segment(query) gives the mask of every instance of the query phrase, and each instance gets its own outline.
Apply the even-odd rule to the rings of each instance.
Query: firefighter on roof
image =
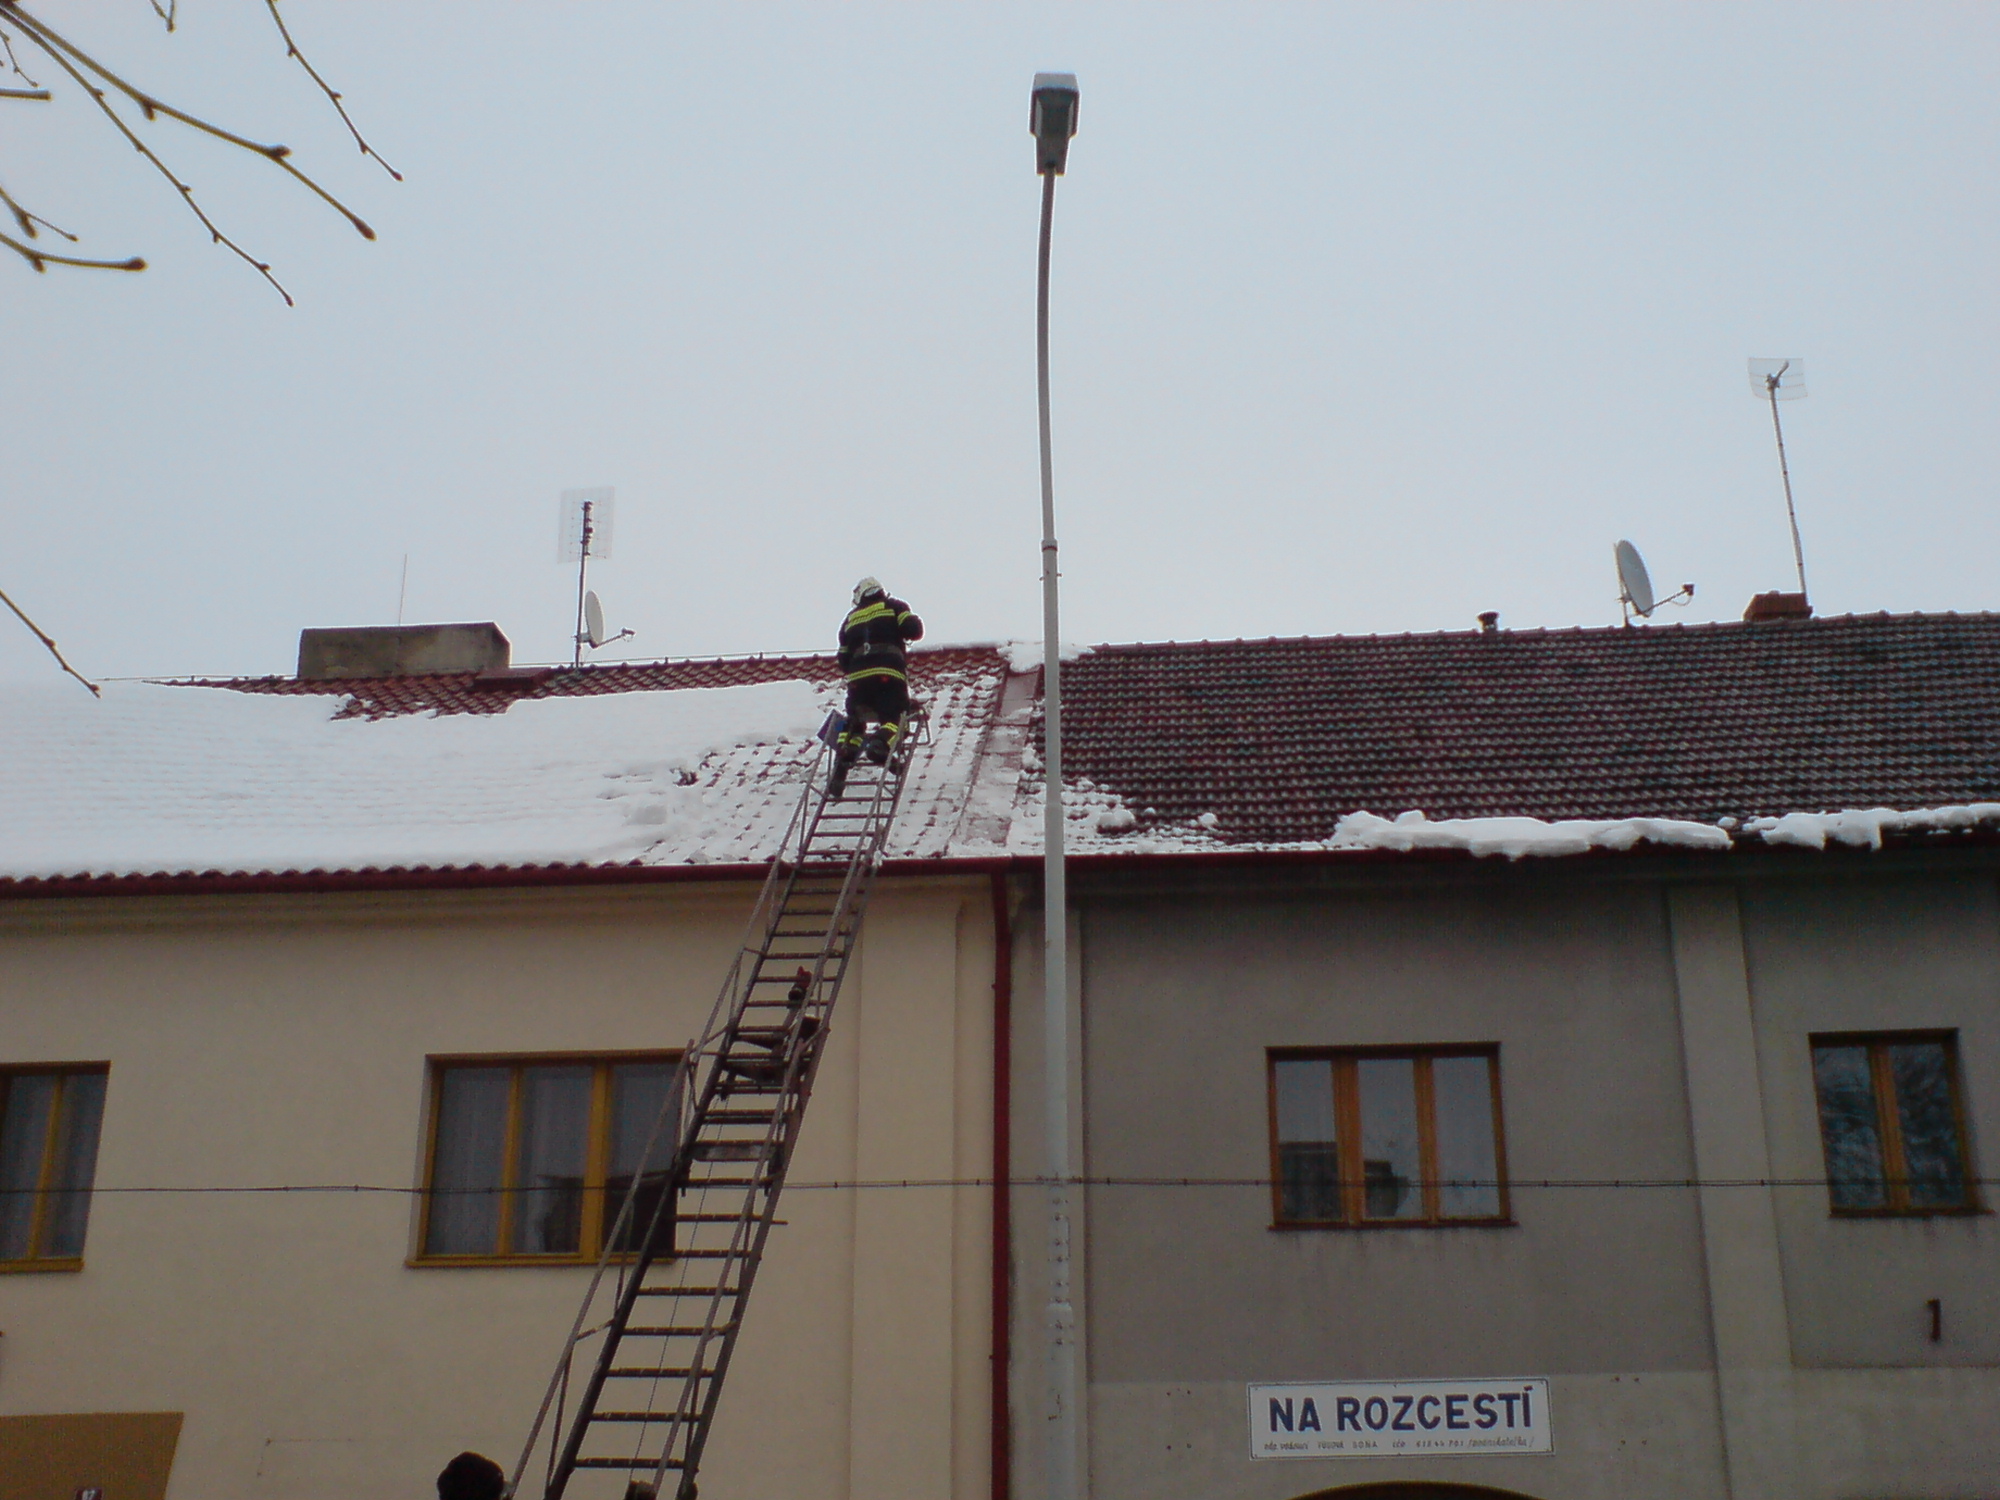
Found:
[[[863,751],[875,765],[885,764],[891,756],[910,707],[905,644],[923,638],[923,624],[904,601],[888,596],[878,579],[865,576],[853,589],[853,605],[840,630],[838,660],[847,682],[846,723],[836,745],[830,791],[837,797],[844,787],[847,771]]]

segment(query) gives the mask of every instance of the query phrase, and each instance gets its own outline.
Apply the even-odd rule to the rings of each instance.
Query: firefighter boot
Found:
[[[871,763],[879,766],[887,764],[901,731],[900,721],[890,721],[875,726],[868,734],[865,745],[865,751]]]
[[[860,738],[842,733],[834,749],[827,790],[828,798],[839,799],[843,795],[849,771],[859,754],[861,747]]]

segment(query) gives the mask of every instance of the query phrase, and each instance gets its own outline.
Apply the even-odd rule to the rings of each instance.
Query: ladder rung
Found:
[[[724,1058],[721,1065],[734,1076],[762,1084],[770,1084],[775,1091],[784,1089],[784,1059],[769,1064]]]
[[[738,1124],[767,1124],[776,1116],[774,1111],[763,1110],[717,1108],[709,1110],[705,1118],[707,1123]]]
[[[646,1327],[628,1326],[624,1333],[626,1337],[694,1338],[705,1334],[718,1335],[733,1329],[734,1320],[716,1323],[711,1329],[696,1325],[652,1326]]]
[[[754,1162],[763,1159],[771,1147],[763,1140],[750,1141],[722,1140],[718,1141],[699,1141],[695,1143],[693,1160],[712,1162]]]
[[[694,1259],[714,1259],[747,1258],[744,1252],[730,1249],[699,1249],[682,1247],[675,1250],[674,1257],[675,1261]],[[733,1217],[729,1222],[737,1222]]]
[[[632,1473],[650,1473],[661,1467],[659,1461],[642,1458],[588,1457],[578,1457],[574,1462],[574,1468],[623,1470]],[[680,1460],[668,1459],[665,1466],[670,1469],[680,1470],[683,1466]]]
[[[643,1423],[660,1424],[674,1421],[678,1413],[670,1412],[610,1411],[598,1410],[591,1414],[591,1421],[627,1423]]]
[[[683,1286],[651,1287],[641,1286],[635,1295],[644,1296],[706,1296],[725,1295],[733,1297],[740,1295],[740,1288],[732,1286]]]
[[[694,1371],[692,1367],[615,1367],[606,1371],[607,1378],[687,1379],[691,1377],[701,1379],[713,1379],[715,1371],[709,1370]]]

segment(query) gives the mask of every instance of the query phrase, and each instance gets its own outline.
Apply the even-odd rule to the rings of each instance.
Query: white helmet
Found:
[[[882,584],[872,576],[867,576],[858,581],[853,590],[853,604],[858,607],[869,597],[884,594],[885,590]]]

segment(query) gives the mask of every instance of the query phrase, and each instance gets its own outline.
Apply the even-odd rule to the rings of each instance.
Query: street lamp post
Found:
[[[1049,262],[1055,181],[1065,170],[1069,142],[1076,130],[1079,96],[1074,74],[1040,73],[1033,82],[1030,125],[1043,186],[1038,259],[1037,358],[1042,519],[1045,741],[1044,1012],[1045,1113],[1048,1234],[1047,1373],[1047,1493],[1051,1500],[1069,1500],[1078,1495],[1076,1330],[1071,1288],[1068,999],[1066,950],[1067,914],[1062,763],[1058,559],[1053,500],[1048,343]]]

